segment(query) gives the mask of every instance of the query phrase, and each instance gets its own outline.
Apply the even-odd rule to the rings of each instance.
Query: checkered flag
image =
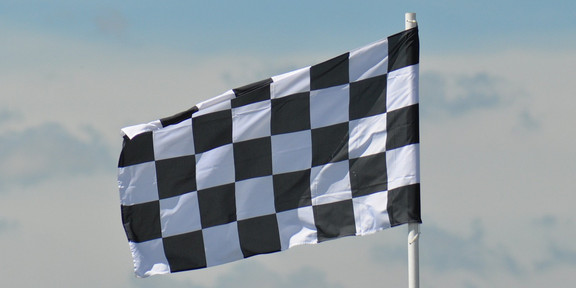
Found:
[[[313,244],[345,236],[370,234],[383,229],[406,223],[420,223],[418,76],[419,50],[418,29],[413,28],[321,63],[228,91],[179,114],[145,124],[124,128],[124,145],[120,156],[118,177],[123,225],[133,254],[136,275],[141,277],[209,267],[261,254],[281,251],[300,244]]]

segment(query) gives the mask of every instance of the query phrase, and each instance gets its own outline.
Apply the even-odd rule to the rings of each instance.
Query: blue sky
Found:
[[[406,286],[406,227],[399,227],[369,236],[349,238],[250,259],[208,269],[136,280],[132,273],[132,260],[121,223],[116,178],[116,165],[121,143],[119,128],[175,114],[224,91],[318,62],[403,30],[404,12],[417,12],[421,39],[420,73],[423,224],[421,242],[421,281],[423,287],[524,287],[561,286],[572,282],[576,263],[576,244],[568,240],[576,236],[573,184],[576,156],[572,113],[576,108],[574,73],[576,69],[576,1],[526,1],[522,4],[502,1],[328,1],[82,1],[0,0],[0,280],[6,287],[184,287],[207,288],[234,287],[358,287],[363,285]]]
[[[105,43],[110,45],[161,46],[168,48],[205,52],[212,51],[257,51],[261,53],[272,53],[277,50],[306,51],[336,45],[349,45],[353,41],[358,41],[358,45],[374,39],[389,31],[393,31],[398,22],[396,15],[401,15],[406,11],[420,10],[417,17],[428,26],[422,27],[422,38],[429,51],[438,53],[447,50],[505,48],[524,45],[561,48],[563,44],[574,43],[568,36],[576,25],[572,16],[576,5],[571,1],[554,1],[545,3],[537,1],[527,1],[520,6],[516,3],[497,1],[486,1],[470,3],[458,1],[404,1],[399,5],[390,5],[381,1],[363,1],[359,4],[354,1],[179,1],[169,0],[159,4],[154,1],[101,1],[95,2],[79,1],[1,1],[0,13],[6,28],[31,30],[37,32],[68,37],[82,41]],[[446,41],[452,42],[448,47]]]

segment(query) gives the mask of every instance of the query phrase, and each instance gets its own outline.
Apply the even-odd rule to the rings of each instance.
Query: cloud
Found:
[[[325,273],[317,269],[305,266],[293,272],[280,274],[269,269],[262,264],[255,262],[243,263],[243,265],[236,265],[236,269],[230,269],[220,275],[213,284],[206,284],[198,285],[189,280],[176,279],[173,275],[164,275],[141,279],[132,278],[130,282],[133,287],[146,288],[160,288],[164,287],[177,288],[181,287],[194,288],[227,288],[231,287],[240,288],[265,287],[274,288],[306,287],[327,288],[341,288],[345,286],[335,283],[328,280]],[[195,273],[190,271],[182,273]]]
[[[512,126],[509,132],[533,132],[542,128],[542,119],[536,114],[536,110],[530,103],[532,93],[503,76],[477,70],[463,73],[431,71],[421,72],[420,77],[420,106],[422,118],[426,120],[436,120],[459,119],[470,116],[477,117],[494,117],[494,115],[507,116]]]
[[[494,247],[485,243],[484,234],[484,228],[477,222],[472,224],[472,233],[469,235],[458,235],[442,228],[431,224],[426,224],[421,226],[420,248],[420,265],[426,270],[432,270],[446,274],[452,273],[456,271],[462,271],[473,274],[480,275],[485,275],[489,274],[493,271],[500,271],[504,270],[512,274],[517,274],[521,272],[521,268],[512,255],[508,254],[503,247]],[[377,262],[392,262],[406,264],[406,247],[376,245],[373,249],[372,259]]]
[[[524,128],[530,130],[535,130],[541,127],[540,123],[536,118],[529,110],[525,109],[519,113],[519,122],[522,128]]]
[[[2,235],[2,234],[17,228],[18,224],[16,221],[0,218],[0,235]]]
[[[503,216],[498,222],[486,221],[491,225],[484,225],[484,219],[471,222],[465,229],[458,229],[456,223],[450,223],[451,228],[427,222],[421,226],[420,251],[421,280],[432,287],[541,287],[543,283],[562,283],[567,276],[566,271],[574,270],[576,266],[576,247],[571,240],[576,236],[575,222],[569,217],[548,214],[534,218],[511,219]],[[383,266],[407,265],[406,245],[372,245],[371,260]]]
[[[171,275],[160,275],[143,279],[134,277],[132,277],[128,280],[130,287],[139,288],[164,288],[162,287],[171,288],[207,288],[206,286],[198,285],[194,284],[189,281],[185,280],[180,280],[172,278]]]
[[[506,95],[502,93],[505,81],[487,73],[479,72],[469,75],[452,75],[435,72],[424,72],[420,74],[422,112],[425,117],[452,116],[461,116],[470,112],[495,108],[504,105],[508,99]]]
[[[546,250],[549,256],[548,258],[543,261],[539,262],[535,265],[536,270],[550,270],[557,267],[562,266],[569,266],[576,267],[576,251],[562,246],[556,243],[549,243],[549,244]]]
[[[539,260],[535,261],[533,266],[535,271],[549,271],[559,267],[576,267],[576,245],[573,245],[573,242],[566,239],[573,239],[575,230],[574,227],[574,222],[569,220],[563,220],[556,216],[552,215],[544,215],[544,216],[534,220],[532,225],[542,231],[542,246],[543,254]]]
[[[0,126],[1,128],[2,124],[8,123],[21,118],[22,117],[21,113],[16,112],[12,110],[6,109],[0,109]]]
[[[461,269],[480,274],[488,274],[492,271],[499,270],[504,270],[510,273],[517,274],[521,272],[519,264],[514,260],[513,256],[507,253],[505,248],[501,247],[494,247],[485,243],[484,238],[484,228],[478,221],[471,226],[473,230],[471,235],[456,235],[440,228],[432,227],[432,229],[423,228],[423,235],[424,239],[422,260],[424,264],[436,270],[443,272],[447,272]],[[426,246],[430,246],[428,250]]]
[[[309,267],[303,267],[299,270],[285,274],[277,274],[269,270],[264,266],[259,264],[257,265],[239,265],[237,269],[232,270],[227,274],[219,278],[213,288],[217,288],[236,287],[240,288],[257,287],[275,287],[279,288],[300,287],[316,287],[320,288],[327,287],[343,287],[338,284],[329,282],[323,272],[317,269]],[[253,275],[257,270],[260,277],[256,278],[252,277],[245,277],[248,275]]]
[[[22,131],[4,131],[0,136],[0,181],[1,185],[15,184],[20,185],[34,184],[53,177],[73,177],[77,175],[83,175],[116,167],[115,161],[108,148],[103,144],[97,131],[89,127],[84,128],[88,139],[83,140],[67,131],[61,124],[53,123],[46,123],[41,125],[28,128]]]

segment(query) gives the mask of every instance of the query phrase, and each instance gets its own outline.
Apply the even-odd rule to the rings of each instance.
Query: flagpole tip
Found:
[[[410,12],[409,13],[405,13],[405,29],[410,29],[416,27],[417,27],[416,14],[417,13]]]

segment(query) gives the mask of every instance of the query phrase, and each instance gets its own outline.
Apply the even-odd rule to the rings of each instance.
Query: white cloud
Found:
[[[6,124],[17,120],[22,117],[21,113],[8,109],[1,109],[0,107],[0,127],[1,127]]]
[[[23,131],[8,131],[0,134],[0,144],[2,148],[0,152],[0,187],[6,189],[11,185],[28,185],[51,179],[64,178],[110,170],[114,167],[115,161],[109,149],[101,139],[100,135],[92,128],[86,127],[87,140],[78,139],[67,131],[60,125],[55,123],[47,123],[40,126],[31,127]]]
[[[11,192],[0,195],[0,213],[18,221],[18,228],[0,237],[0,249],[2,256],[0,263],[0,274],[4,285],[15,287],[59,287],[63,286],[80,287],[95,287],[100,286],[117,287],[120,279],[130,272],[130,255],[120,222],[119,201],[115,192],[116,184],[113,180],[114,175],[106,174],[102,176],[72,176],[65,179],[52,179],[41,184],[12,188]]]
[[[0,235],[4,234],[5,233],[11,232],[11,230],[17,229],[19,223],[13,220],[12,220],[1,218],[0,219]]]
[[[420,78],[421,88],[421,104],[423,117],[428,117],[428,119],[449,118],[466,115],[477,110],[481,110],[499,108],[513,101],[515,95],[510,95],[506,93],[506,89],[502,89],[507,86],[504,80],[483,72],[478,72],[472,75],[447,75],[435,72],[423,72]]]
[[[421,225],[420,248],[420,264],[423,270],[438,273],[442,275],[450,274],[455,271],[464,271],[472,275],[482,277],[498,271],[504,271],[509,274],[517,275],[523,273],[522,269],[512,255],[506,251],[502,247],[492,246],[484,240],[485,228],[477,221],[471,225],[471,234],[456,234],[431,223],[425,223]],[[392,263],[396,260],[407,264],[405,247],[401,246],[377,245],[372,247],[372,259],[377,262]]]

